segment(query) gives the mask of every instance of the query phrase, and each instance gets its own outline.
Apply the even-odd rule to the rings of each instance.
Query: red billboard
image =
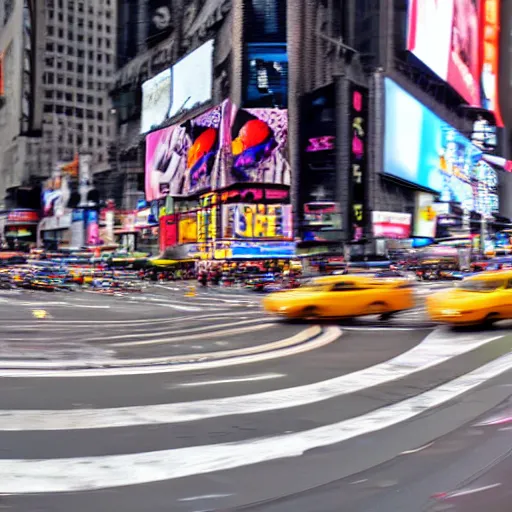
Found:
[[[435,73],[455,89],[464,99],[467,103],[473,106],[481,106],[480,87],[481,66],[480,49],[482,45],[479,21],[480,13],[480,0],[409,0],[407,49],[431,69]]]

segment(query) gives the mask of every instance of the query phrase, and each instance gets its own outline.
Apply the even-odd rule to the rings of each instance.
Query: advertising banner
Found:
[[[35,210],[25,209],[16,209],[8,212],[6,221],[6,225],[29,224],[38,224],[40,217],[39,212]]]
[[[178,219],[178,240],[179,244],[197,243],[198,239],[198,231],[197,212],[191,212],[189,213],[183,213],[179,214]]]
[[[243,239],[266,238],[274,238],[287,239],[292,237],[291,205],[272,205],[238,204],[236,205],[224,205],[222,208],[222,223],[223,227],[222,234],[223,238],[238,238]]]
[[[71,196],[71,190],[68,178],[65,176],[56,176],[44,182],[42,196],[43,216],[59,216],[63,215]]]
[[[205,191],[211,188],[212,176],[219,164],[219,139],[223,136],[221,123],[223,107],[219,106],[192,120],[182,125],[171,126],[149,134],[146,138],[146,154],[145,177],[146,201],[152,201],[169,195],[176,196],[186,196]]]
[[[414,232],[413,233],[415,237],[435,238],[437,223],[437,218],[436,211],[434,207],[434,197],[432,194],[421,192],[416,192],[415,203]]]
[[[215,257],[219,259],[290,259],[295,257],[295,242],[258,242],[227,241],[225,242],[217,242],[215,245]]]
[[[439,193],[441,202],[457,202],[465,209],[473,211],[478,200],[478,182],[480,178],[479,167],[483,159],[483,153],[464,136],[440,118],[390,79],[385,79],[385,115],[384,172],[400,179]],[[496,172],[488,167],[487,173],[496,176]]]
[[[482,40],[481,49],[482,69],[481,73],[482,95],[482,107],[493,112],[495,116],[497,125],[501,127],[504,126],[499,105],[499,85],[498,81],[499,65],[499,50],[500,46],[499,42],[500,32],[500,0],[481,0],[482,4],[481,21]]]
[[[368,164],[367,155],[367,143],[368,109],[369,98],[368,89],[351,83],[350,90],[350,99],[351,103],[350,110],[351,149],[350,154],[349,195],[351,204],[349,210],[349,239],[353,242],[359,242],[363,240],[365,228],[367,224],[366,201]]]
[[[231,115],[231,151],[232,165],[226,167],[226,175],[222,177],[218,187],[223,187],[238,183],[262,183],[290,185],[291,177],[291,170],[288,158],[287,143],[288,125],[288,114],[286,109],[238,109],[232,104]]]
[[[335,86],[333,84],[317,90],[306,96],[303,101],[303,153],[301,161],[301,177],[300,181],[302,202],[306,203],[315,202],[336,202],[336,136],[335,107]]]
[[[372,213],[373,235],[377,238],[406,239],[410,237],[411,218],[411,214],[405,213],[386,212],[374,211]]]
[[[480,106],[480,58],[481,34],[479,26],[479,9],[478,0],[408,0],[408,24],[407,49],[411,52],[443,80],[450,84],[471,106]]]
[[[147,17],[148,23],[147,38],[146,42],[148,47],[151,48],[161,42],[169,36],[173,30],[174,20],[172,15],[173,9],[172,0],[146,0],[147,12]]]
[[[141,125],[141,133],[145,133],[160,126],[167,118],[167,114],[171,105],[171,87],[172,83],[171,70],[167,69],[142,84],[142,102]]]
[[[168,247],[172,247],[176,245],[178,241],[178,234],[177,215],[168,215],[160,218],[159,225],[159,243],[160,252],[163,253]]]
[[[96,246],[100,244],[99,234],[98,211],[92,209],[90,210],[85,210],[86,239],[87,246]]]

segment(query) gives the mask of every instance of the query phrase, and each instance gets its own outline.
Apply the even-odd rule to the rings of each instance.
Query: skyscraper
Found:
[[[46,0],[46,29],[44,75],[43,86],[44,91],[43,128],[41,154],[41,170],[43,175],[50,175],[56,163],[71,160],[77,152],[91,153],[93,169],[100,169],[107,166],[107,148],[112,136],[111,104],[107,93],[116,67],[116,28],[117,8],[115,0]]]

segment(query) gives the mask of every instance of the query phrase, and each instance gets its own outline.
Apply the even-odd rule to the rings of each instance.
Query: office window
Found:
[[[66,93],[65,96],[66,101],[70,101],[69,102],[73,101],[73,94],[71,93]]]
[[[61,28],[59,28],[58,31],[58,37],[60,38],[64,38],[64,30]]]
[[[71,77],[67,77],[66,82],[67,86],[73,86],[73,78]]]
[[[77,101],[79,102],[83,102],[84,100],[84,95],[82,94],[77,94]]]
[[[45,91],[45,98],[48,99],[52,99],[53,97],[53,91],[51,90],[47,91]]]
[[[47,35],[49,36],[53,36],[54,34],[54,30],[53,26],[48,26],[47,29]]]
[[[84,71],[84,65],[82,64],[78,64],[77,68],[77,72],[79,73],[83,73]]]
[[[90,119],[91,120],[95,118],[94,113],[92,110],[87,109],[86,114],[87,119]]]
[[[46,51],[51,52],[53,52],[54,48],[54,44],[52,43],[47,43],[46,46]]]
[[[92,148],[93,146],[93,142],[94,142],[92,137],[89,137],[88,140],[88,144],[89,148]]]
[[[44,107],[44,113],[52,113],[53,111],[53,105],[49,104],[45,104]]]
[[[61,73],[57,74],[57,84],[64,84],[64,77]]]
[[[76,117],[81,118],[85,117],[84,116],[84,114],[83,109],[79,108],[77,108],[76,111]]]
[[[74,71],[74,63],[70,61],[68,61],[67,64],[67,71]]]
[[[57,48],[57,52],[61,54],[65,53],[64,52],[64,45],[58,45]]]
[[[88,73],[91,74],[93,74],[94,73],[93,66],[89,65],[87,69],[88,69]]]
[[[83,88],[84,86],[84,84],[83,80],[77,80],[77,88]]]
[[[63,98],[63,92],[61,91],[56,91],[56,99],[58,100],[62,100]]]
[[[87,96],[87,103],[88,105],[92,105],[94,102],[94,98],[91,96]]]

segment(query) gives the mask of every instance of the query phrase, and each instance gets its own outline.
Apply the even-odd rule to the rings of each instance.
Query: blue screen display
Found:
[[[441,201],[453,201],[472,211],[476,209],[479,175],[483,153],[465,137],[390,79],[385,78],[385,112],[384,173],[439,193]]]

